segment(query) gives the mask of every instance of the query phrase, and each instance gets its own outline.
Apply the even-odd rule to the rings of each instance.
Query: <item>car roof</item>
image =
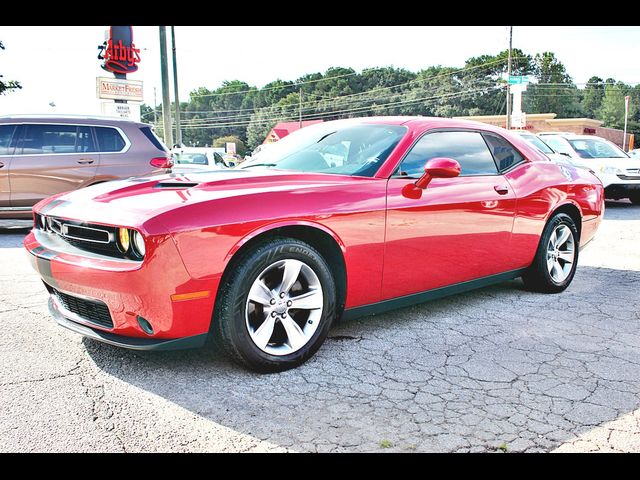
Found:
[[[112,125],[116,124],[123,125],[153,126],[149,124],[119,117],[93,115],[55,114],[11,114],[7,115],[0,115],[0,123],[25,123],[29,122],[38,123],[59,123],[63,124],[72,122],[82,124],[97,124]]]

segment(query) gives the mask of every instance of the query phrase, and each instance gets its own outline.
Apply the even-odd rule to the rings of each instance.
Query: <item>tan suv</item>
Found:
[[[150,125],[123,119],[100,117],[50,116],[0,116],[0,218],[31,218],[31,207],[42,199],[55,194],[111,180],[159,172],[169,163],[171,156],[168,150],[153,132]]]

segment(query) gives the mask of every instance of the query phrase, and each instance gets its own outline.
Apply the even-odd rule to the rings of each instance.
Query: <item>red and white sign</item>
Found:
[[[115,79],[104,77],[97,77],[97,96],[101,99],[110,99],[125,100],[139,102],[143,102],[143,82],[138,80],[133,80]]]

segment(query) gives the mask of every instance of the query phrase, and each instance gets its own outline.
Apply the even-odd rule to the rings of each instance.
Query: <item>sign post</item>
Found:
[[[112,99],[114,103],[108,102],[103,102],[102,113],[140,120],[139,105],[125,107],[129,101],[143,102],[142,82],[127,80],[125,75],[137,71],[140,60],[140,49],[136,47],[133,41],[133,31],[131,26],[111,26],[108,32],[108,36],[104,43],[98,47],[99,51],[98,59],[105,60],[101,68],[114,74],[115,80],[103,77],[97,77],[97,96],[101,99]]]
[[[630,97],[629,96],[625,96],[625,115],[624,124],[623,145],[623,151],[625,151],[626,147],[627,124],[628,120],[629,102]]]
[[[511,127],[520,128],[526,127],[526,114],[522,110],[522,93],[526,91],[529,80],[528,76],[508,76],[508,82],[510,86],[510,91],[513,96],[513,110],[511,114]]]

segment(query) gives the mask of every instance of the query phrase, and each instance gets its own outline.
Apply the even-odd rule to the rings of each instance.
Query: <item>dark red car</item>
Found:
[[[285,138],[236,169],[129,179],[102,184],[43,200],[34,209],[35,227],[23,242],[51,295],[49,308],[59,324],[91,338],[123,347],[152,350],[201,346],[211,334],[233,358],[258,371],[283,370],[303,363],[320,347],[334,320],[392,309],[518,277],[530,288],[542,292],[564,291],[575,274],[579,249],[592,239],[600,223],[604,208],[603,186],[588,170],[557,165],[519,138],[502,129],[474,122],[422,117],[383,117],[343,120],[309,126]]]

